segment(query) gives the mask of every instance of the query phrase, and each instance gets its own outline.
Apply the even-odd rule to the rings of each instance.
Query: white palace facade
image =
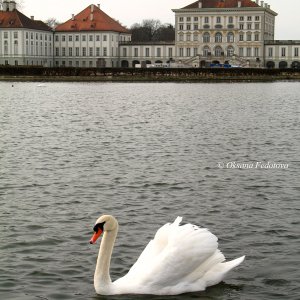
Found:
[[[5,0],[0,11],[0,65],[41,65],[47,67],[134,67],[138,66],[177,67],[207,67],[218,64],[227,64],[242,67],[293,68],[300,68],[300,59],[299,55],[300,41],[283,41],[274,40],[275,32],[275,19],[277,14],[268,4],[258,0],[199,0],[179,9],[173,9],[175,16],[175,41],[143,42],[132,42],[130,31],[100,9],[100,5],[90,5],[78,14],[73,16],[67,21],[57,26],[54,30],[41,21],[36,21],[33,17],[29,18],[17,10],[15,1]]]

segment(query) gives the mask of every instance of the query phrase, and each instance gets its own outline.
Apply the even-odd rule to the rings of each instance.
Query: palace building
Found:
[[[28,18],[16,9],[16,1],[3,1],[3,6],[0,12],[0,65],[40,65],[49,67],[53,66],[53,32],[51,28],[41,21],[34,20],[34,17]]]
[[[199,0],[181,8],[172,10],[175,14],[175,40],[170,42],[163,41],[153,42],[143,42],[131,41],[131,32],[100,9],[100,5],[91,5],[65,22],[59,25],[53,30],[44,23],[25,16],[17,10],[15,1],[5,0],[0,14],[0,65],[35,65],[65,67],[202,67],[224,64],[240,67],[273,68],[300,68],[300,60],[299,55],[300,41],[283,41],[274,40],[276,12],[272,10],[269,4],[258,0]]]

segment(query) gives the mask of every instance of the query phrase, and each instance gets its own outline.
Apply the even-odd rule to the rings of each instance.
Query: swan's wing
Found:
[[[204,228],[200,228],[191,224],[180,226],[182,218],[178,217],[173,224],[166,224],[158,230],[153,240],[151,240],[136,262],[125,276],[114,282],[120,286],[126,285],[128,288],[132,285],[151,290],[169,287],[181,283],[194,281],[198,279],[201,272],[204,274],[208,270],[214,265],[225,260],[224,256],[218,249],[217,237]]]

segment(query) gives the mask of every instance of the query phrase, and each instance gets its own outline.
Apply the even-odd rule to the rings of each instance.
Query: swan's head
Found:
[[[109,215],[102,215],[102,216],[98,218],[93,229],[94,231],[94,233],[90,241],[90,244],[94,244],[101,235],[103,232],[107,231],[107,232],[111,231],[116,230],[118,226],[118,222],[117,221],[113,216]]]

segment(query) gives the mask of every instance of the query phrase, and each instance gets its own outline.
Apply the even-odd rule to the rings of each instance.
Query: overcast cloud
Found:
[[[68,20],[72,13],[76,14],[92,3],[96,4],[100,3],[102,10],[112,17],[118,20],[129,28],[133,23],[140,22],[144,19],[150,18],[159,19],[163,23],[170,23],[174,24],[174,14],[170,9],[183,7],[196,1],[194,0],[108,0],[83,0],[23,0],[23,12],[28,16],[34,15],[36,19],[45,20],[53,16],[61,22]],[[300,40],[300,19],[299,15],[300,7],[300,0],[268,0],[267,2],[276,13],[277,11],[275,39],[295,39]]]

